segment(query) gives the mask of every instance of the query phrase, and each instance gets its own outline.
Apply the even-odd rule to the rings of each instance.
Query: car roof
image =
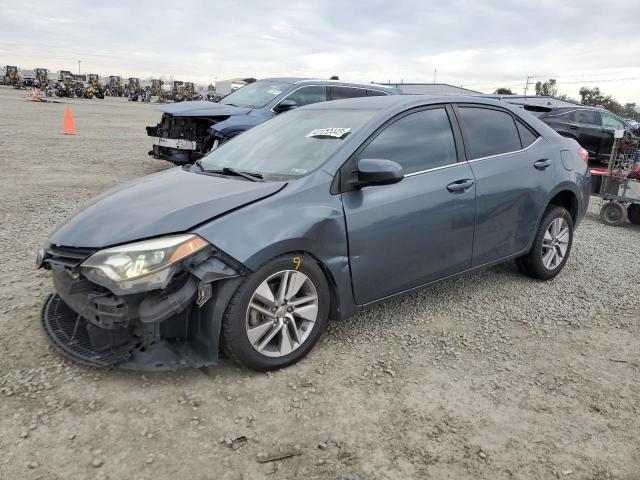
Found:
[[[261,82],[268,82],[268,81],[285,83],[293,85],[294,84],[298,85],[313,84],[345,86],[354,86],[382,91],[394,92],[398,92],[397,88],[371,83],[355,82],[336,80],[313,78],[282,77],[281,77],[275,77],[271,78],[268,78],[257,80]]]
[[[515,110],[514,106],[510,106],[504,102],[473,96],[424,95],[394,95],[390,96],[382,96],[360,97],[316,103],[299,108],[306,109],[339,110],[344,109],[367,110],[375,110],[380,111],[392,108],[396,108],[400,107],[409,108],[416,106],[444,103],[469,103],[503,107],[511,110]]]

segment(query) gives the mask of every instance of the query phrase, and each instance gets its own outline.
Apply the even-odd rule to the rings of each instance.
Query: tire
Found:
[[[633,224],[636,225],[640,225],[640,204],[632,204],[627,207],[628,220]]]
[[[611,201],[603,204],[600,210],[600,215],[601,219],[606,225],[613,226],[617,226],[621,225],[625,223],[627,219],[627,208],[622,204],[618,202]]]
[[[226,309],[222,322],[221,342],[224,352],[234,361],[254,370],[265,371],[283,368],[299,361],[312,349],[319,339],[326,325],[330,309],[330,293],[327,280],[322,270],[315,260],[306,255],[290,254],[275,258],[247,277],[232,297]],[[278,302],[280,294],[279,288],[283,281],[297,292],[288,301]],[[315,314],[315,321],[308,320]],[[292,304],[300,302],[300,306]],[[315,293],[315,305],[313,299]]]
[[[533,278],[541,280],[550,280],[560,273],[569,257],[573,241],[574,227],[572,217],[568,210],[562,207],[552,205],[546,211],[539,225],[531,248],[525,256],[518,258],[516,262],[521,272]]]

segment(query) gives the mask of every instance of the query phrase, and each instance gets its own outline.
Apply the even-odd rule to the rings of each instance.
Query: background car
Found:
[[[399,93],[396,89],[373,84],[354,83],[329,80],[290,78],[273,78],[254,82],[231,93],[217,103],[205,101],[169,104],[159,109],[164,113],[159,124],[147,127],[147,134],[153,138],[153,149],[148,153],[155,158],[166,160],[176,164],[191,163],[238,134],[286,111],[302,106],[325,101],[368,96],[395,95]]]
[[[561,135],[566,137],[575,139],[589,154],[589,158],[591,162],[608,163],[614,140],[614,130],[624,130],[624,135],[619,148],[623,153],[630,148],[633,136],[639,133],[638,129],[617,116],[604,109],[591,107],[564,107],[560,108],[547,109],[538,115],[539,119],[547,124]],[[529,110],[525,105],[525,109]]]
[[[39,255],[38,264],[52,270],[56,293],[47,300],[42,317],[45,330],[60,352],[92,365],[147,369],[197,367],[217,363],[220,344],[229,357],[256,371],[280,368],[300,360],[317,342],[329,318],[345,319],[366,306],[463,274],[516,258],[521,271],[540,280],[556,277],[570,256],[574,228],[580,223],[588,206],[590,185],[586,153],[574,140],[564,138],[525,112],[499,102],[475,98],[424,96],[390,96],[319,103],[300,108],[259,125],[187,168],[175,168],[125,183],[108,191],[57,229]]]

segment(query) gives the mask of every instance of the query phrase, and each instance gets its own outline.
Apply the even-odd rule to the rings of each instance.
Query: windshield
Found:
[[[222,99],[219,103],[248,108],[259,108],[264,106],[290,86],[290,84],[276,81],[258,81],[245,86],[231,93]]]
[[[201,160],[201,167],[206,170],[221,170],[227,166],[240,171],[259,173],[267,177],[284,178],[282,179],[301,177],[320,167],[347,139],[374,115],[375,111],[359,110],[324,110],[302,109],[284,113],[245,132],[212,152]]]

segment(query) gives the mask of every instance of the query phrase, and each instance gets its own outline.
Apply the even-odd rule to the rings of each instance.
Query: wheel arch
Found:
[[[320,256],[313,252],[313,248],[306,248],[298,246],[294,247],[288,242],[281,242],[283,243],[271,245],[267,251],[264,251],[248,260],[251,269],[255,271],[268,262],[275,258],[289,255],[294,256],[299,256],[304,255],[310,257],[319,267],[322,271],[326,279],[330,294],[330,301],[329,318],[333,320],[343,318],[341,314],[341,300],[340,289],[332,270],[326,262],[322,260]]]
[[[575,226],[577,224],[578,216],[580,210],[578,196],[573,190],[567,188],[559,191],[552,196],[547,203],[545,211],[552,205],[563,207],[567,209],[570,213]]]

